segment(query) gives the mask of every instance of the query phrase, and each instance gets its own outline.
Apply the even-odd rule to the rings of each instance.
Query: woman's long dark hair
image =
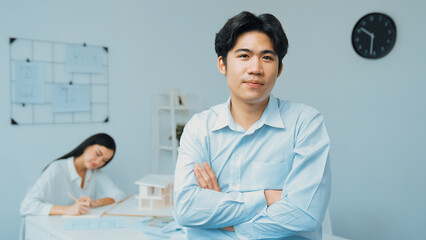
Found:
[[[105,133],[100,133],[93,135],[88,138],[85,140],[79,145],[74,149],[68,153],[54,160],[54,161],[66,159],[72,157],[77,157],[83,154],[86,148],[92,145],[93,145],[97,144],[105,147],[111,150],[113,150],[113,154],[110,160],[103,165],[102,167],[106,166],[112,159],[114,157],[116,150],[116,145],[114,140],[112,137]],[[47,165],[43,170],[44,171],[53,161]]]

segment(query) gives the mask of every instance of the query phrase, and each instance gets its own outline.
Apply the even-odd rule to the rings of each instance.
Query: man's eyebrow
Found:
[[[265,50],[260,53],[265,54],[269,54],[278,55],[275,51],[271,50]]]
[[[253,51],[249,49],[243,48],[239,48],[241,49],[238,49],[234,51],[235,53],[242,52],[247,52],[251,54],[253,53]],[[271,50],[265,50],[261,51],[262,56],[264,54],[269,54],[278,55],[275,51]]]
[[[249,49],[243,48],[241,48],[234,51],[236,53],[241,52],[245,52],[252,53],[254,52]]]

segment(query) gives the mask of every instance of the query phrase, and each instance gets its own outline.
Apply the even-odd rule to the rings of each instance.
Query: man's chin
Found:
[[[250,104],[260,104],[268,101],[269,99],[269,95],[265,96],[261,95],[262,96],[256,95],[250,95],[248,96],[244,99],[244,101],[245,103]]]

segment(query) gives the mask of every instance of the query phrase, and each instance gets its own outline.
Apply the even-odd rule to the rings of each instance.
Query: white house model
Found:
[[[155,209],[173,206],[173,175],[148,175],[136,181],[135,184],[139,185],[139,195],[135,197],[138,199],[139,204],[139,209]]]

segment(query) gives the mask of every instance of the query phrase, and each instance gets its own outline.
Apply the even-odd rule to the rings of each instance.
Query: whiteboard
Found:
[[[108,48],[103,46],[40,40],[17,38],[9,38],[10,56],[10,124],[15,125],[49,124],[102,123],[107,123],[109,119],[109,69]]]

